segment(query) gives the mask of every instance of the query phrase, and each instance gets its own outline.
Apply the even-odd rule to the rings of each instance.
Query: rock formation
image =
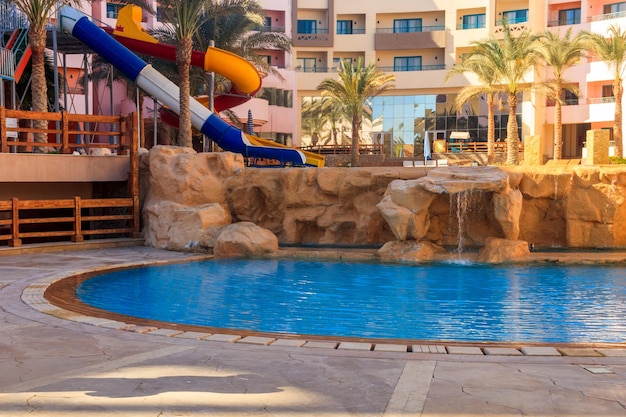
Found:
[[[267,169],[245,167],[241,156],[229,153],[197,153],[185,148],[158,146],[142,157],[140,166],[145,238],[148,245],[179,250],[213,250],[223,227],[234,222],[250,222],[270,231],[284,244],[381,245],[395,240],[427,242],[440,246],[484,247],[490,238],[533,243],[536,247],[609,248],[626,246],[626,168],[621,166],[529,167],[464,167],[414,168],[390,167],[362,168],[301,168]]]

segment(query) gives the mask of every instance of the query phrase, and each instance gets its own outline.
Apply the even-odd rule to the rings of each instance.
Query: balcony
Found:
[[[393,32],[393,28],[388,28],[377,29],[375,36],[375,50],[401,50],[425,48],[445,48],[446,44],[446,39],[445,26],[423,26],[421,32]]]
[[[331,47],[333,44],[333,36],[328,32],[330,31],[326,28],[322,29],[318,29],[305,33],[296,33],[293,39],[293,46],[298,47]]]

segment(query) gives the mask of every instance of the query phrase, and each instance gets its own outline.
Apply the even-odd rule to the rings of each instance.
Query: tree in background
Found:
[[[370,99],[394,87],[395,75],[378,71],[373,63],[364,67],[363,60],[360,56],[354,66],[350,60],[341,60],[338,69],[338,79],[325,79],[316,88],[321,91],[323,97],[329,97],[341,105],[346,119],[350,120],[352,128],[351,161],[351,166],[360,166],[359,144],[362,122],[365,117],[371,118],[372,114]]]
[[[463,59],[467,64],[470,72],[480,71],[490,87],[494,87],[494,91],[501,92],[506,95],[509,112],[507,127],[507,157],[506,164],[516,166],[519,162],[519,138],[517,118],[518,94],[531,89],[531,85],[526,83],[524,77],[534,68],[539,56],[540,37],[527,29],[517,32],[515,38],[511,33],[509,26],[506,21],[503,21],[503,33],[504,37],[501,41],[492,36],[484,40],[473,42],[473,48]],[[476,65],[484,65],[486,69],[479,70]],[[493,75],[487,75],[487,71],[492,71]]]
[[[612,73],[614,77],[613,86],[613,94],[615,98],[615,110],[613,131],[613,135],[615,150],[615,156],[623,157],[623,142],[622,121],[623,117],[622,110],[623,82],[624,72],[626,68],[626,31],[622,30],[618,25],[611,25],[608,30],[606,37],[598,33],[582,32],[583,40],[587,48],[605,62]]]
[[[478,78],[480,84],[464,86],[458,93],[455,104],[456,109],[459,110],[474,97],[486,96],[488,111],[487,142],[488,149],[487,158],[489,164],[493,163],[495,158],[495,152],[494,147],[495,139],[494,104],[496,96],[500,90],[496,76],[497,72],[493,65],[494,61],[488,57],[483,43],[479,42],[473,42],[473,47],[470,53],[463,55],[460,63],[452,67],[446,75],[446,83],[454,76],[469,73],[474,73]]]
[[[543,35],[540,48],[540,52],[547,65],[552,68],[552,78],[544,83],[540,87],[545,93],[547,98],[554,100],[555,104],[554,119],[554,159],[559,161],[562,157],[563,138],[562,131],[562,119],[563,91],[569,91],[578,95],[578,90],[574,84],[565,78],[565,72],[570,68],[579,63],[584,47],[580,33],[573,37],[571,28],[569,28],[563,37],[556,33],[546,30]]]

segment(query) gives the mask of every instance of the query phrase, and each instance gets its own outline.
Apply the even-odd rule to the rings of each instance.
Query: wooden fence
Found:
[[[44,200],[20,200],[16,198],[0,202],[0,241],[7,241],[10,246],[21,246],[23,239],[42,240],[61,240],[68,237],[74,242],[82,242],[85,236],[90,236],[106,238],[118,235],[137,237],[139,233],[138,209],[139,205],[138,197],[130,198],[106,199],[83,199],[79,196],[72,199]]]
[[[119,155],[129,154],[128,198],[110,198],[84,199],[78,196],[68,199],[20,199],[0,200],[0,245],[21,246],[23,238],[33,242],[69,239],[74,242],[81,242],[87,237],[95,239],[125,236],[136,238],[140,237],[138,146],[136,113],[123,117],[83,115],[63,113],[45,113],[11,110],[0,107],[0,152],[34,151],[38,148],[48,148],[60,153],[71,153],[78,148],[89,154],[90,149],[106,148]],[[46,120],[49,128],[42,129],[20,126],[19,120]],[[31,138],[33,133],[45,133],[49,139],[48,143],[36,142]],[[86,130],[85,126],[98,127],[99,130]],[[104,125],[108,129],[100,130]]]
[[[350,154],[351,150],[351,145],[313,145],[301,147],[300,149],[307,151],[318,153],[323,155],[327,155]],[[370,154],[383,154],[384,150],[384,144],[361,144],[359,147],[359,153],[363,155]]]
[[[0,106],[0,152],[5,153],[11,152],[38,151],[44,152],[52,150],[59,153],[68,154],[79,148],[87,153],[92,149],[104,148],[118,154],[123,154],[128,151],[132,140],[133,129],[129,129],[129,124],[136,125],[136,113],[125,117],[73,114],[65,112],[35,112],[7,109]],[[43,133],[48,137],[48,142],[35,142],[33,138],[35,133]],[[32,128],[32,121],[36,120],[46,121],[47,128]]]

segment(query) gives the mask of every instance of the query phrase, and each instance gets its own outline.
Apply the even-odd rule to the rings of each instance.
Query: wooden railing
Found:
[[[20,200],[16,198],[10,200],[0,201],[0,242],[8,241],[9,246],[21,246],[22,239],[67,238],[74,242],[82,242],[85,236],[105,235],[109,237],[113,235],[123,235],[129,237],[139,237],[138,197],[130,198],[102,199],[83,199],[78,196],[71,199],[45,200]]]
[[[446,148],[445,148],[444,152],[451,153],[472,152],[479,153],[487,153],[488,149],[487,142],[462,142],[450,143],[446,142],[445,144]],[[494,142],[494,152],[507,152],[507,142]],[[519,142],[519,151],[523,153],[523,142]]]
[[[307,151],[318,153],[323,155],[338,154],[350,154],[351,149],[351,145],[334,145],[313,145],[301,147],[300,149]],[[359,147],[359,154],[383,154],[384,150],[384,144],[361,144]]]
[[[65,112],[55,113],[45,113],[11,110],[0,107],[0,153],[30,151],[43,147],[62,153],[71,153],[78,148],[88,154],[91,149],[110,149],[113,153],[129,155],[128,198],[112,198],[84,199],[79,197],[60,199],[20,199],[0,200],[0,245],[21,246],[24,239],[28,242],[70,240],[74,242],[82,242],[87,236],[90,240],[123,236],[135,238],[140,238],[139,174],[138,153],[138,125],[135,112],[125,117],[82,115],[69,114]],[[44,133],[55,138],[48,143],[35,142],[30,138],[20,140],[20,133]],[[48,120],[48,129],[39,129],[18,126],[20,120]],[[85,126],[96,127],[108,126],[107,130],[88,130]],[[7,126],[7,119],[16,121],[11,127]],[[76,143],[77,135],[82,135],[82,143]]]
[[[59,153],[69,154],[78,149],[88,152],[92,149],[102,148],[110,149],[112,153],[122,154],[126,153],[132,140],[132,130],[128,128],[128,124],[133,122],[134,113],[126,117],[73,114],[65,112],[35,112],[7,109],[0,106],[0,152],[5,153],[11,152],[48,151],[52,150]],[[47,127],[38,129],[30,126],[20,126],[19,120],[42,120],[47,122]],[[49,142],[35,142],[32,137],[34,133],[43,133],[47,135]]]

